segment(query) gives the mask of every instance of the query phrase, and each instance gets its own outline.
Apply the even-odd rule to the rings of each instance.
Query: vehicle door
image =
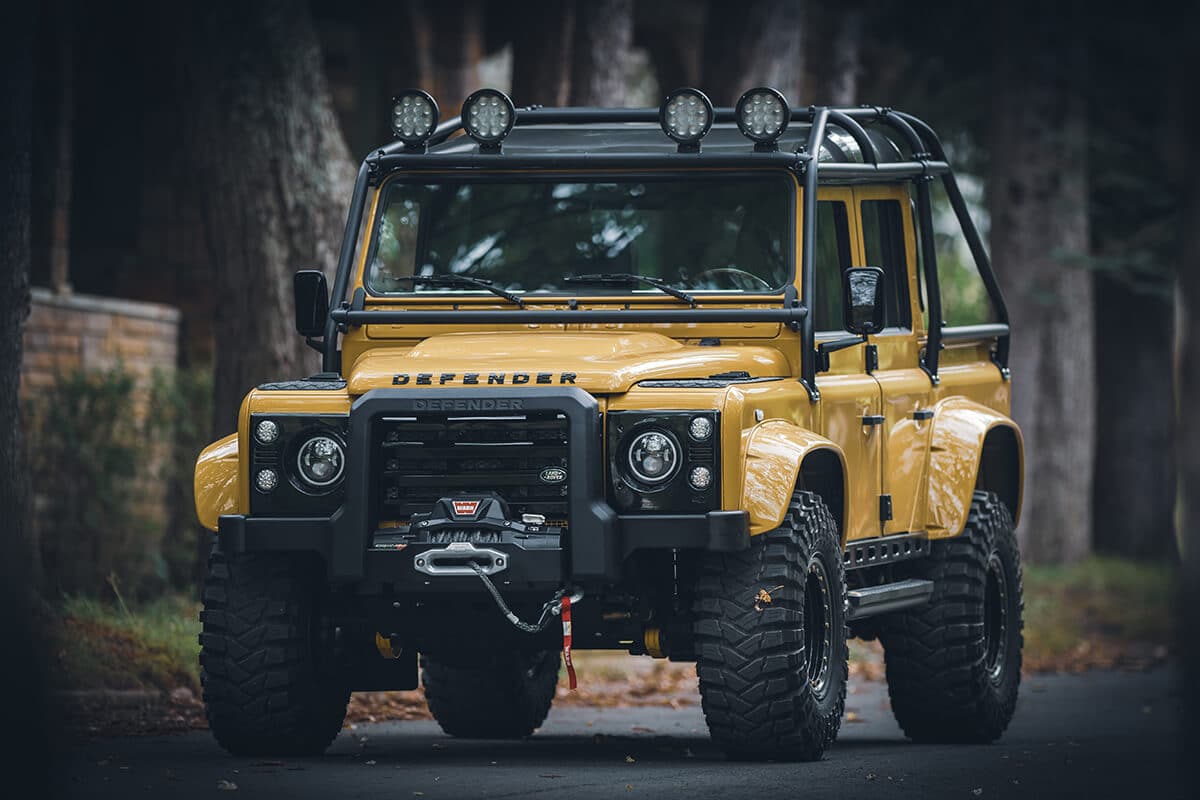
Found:
[[[906,185],[855,187],[854,196],[861,239],[862,262],[858,265],[882,268],[885,276],[885,330],[870,337],[866,363],[880,389],[882,400],[880,427],[882,476],[881,481],[880,514],[883,535],[924,530],[926,519],[930,433],[932,428],[933,387],[929,375],[921,368],[920,349],[925,329],[919,302],[917,243],[912,209]]]
[[[818,431],[840,445],[845,453],[849,478],[846,498],[847,540],[877,537],[881,532],[879,509],[882,445],[881,420],[881,396],[879,383],[865,370],[864,346],[831,352],[829,369],[817,375],[816,387],[821,395],[816,416]],[[847,337],[843,322],[842,299],[842,271],[862,262],[862,238],[858,226],[853,190],[847,187],[822,187],[817,202],[814,303],[813,314],[817,343]]]

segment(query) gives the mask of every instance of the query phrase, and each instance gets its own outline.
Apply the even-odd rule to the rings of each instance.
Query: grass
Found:
[[[1176,599],[1176,570],[1167,564],[1143,563],[1111,558],[1094,557],[1072,566],[1026,566],[1024,571],[1026,663],[1035,670],[1070,670],[1101,666],[1120,666],[1124,660],[1160,660],[1173,636],[1174,606]]]
[[[199,692],[198,662],[199,604],[189,598],[167,596],[132,608],[81,597],[64,598],[54,633],[54,655],[57,665],[53,679],[59,688],[82,689],[167,689],[183,686]]]
[[[1056,671],[1146,664],[1160,660],[1171,640],[1175,583],[1174,570],[1168,566],[1094,557],[1078,565],[1063,567],[1027,566],[1025,570],[1026,665],[1033,671]],[[170,596],[126,609],[123,605],[78,597],[65,598],[52,625],[57,666],[54,682],[62,689],[171,689],[182,685],[198,692],[198,604],[191,599]],[[614,682],[631,678],[637,670],[632,661],[579,651],[580,668],[595,680]],[[882,671],[867,669],[879,654],[869,646],[851,648],[866,675]]]

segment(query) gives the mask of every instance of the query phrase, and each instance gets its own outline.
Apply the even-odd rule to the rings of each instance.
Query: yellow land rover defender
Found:
[[[340,731],[350,691],[417,688],[419,661],[430,711],[447,733],[462,737],[524,738],[543,723],[572,650],[601,648],[695,663],[710,735],[733,758],[817,760],[838,734],[847,686],[849,635],[882,640],[893,713],[912,740],[984,742],[999,738],[1015,711],[1022,652],[1022,575],[1014,530],[1022,494],[1022,436],[1009,416],[1008,315],[988,258],[935,132],[916,117],[886,108],[793,107],[773,88],[750,89],[732,108],[715,108],[700,90],[675,90],[658,109],[516,108],[502,91],[478,90],[444,123],[432,96],[414,89],[393,100],[393,143],[371,153],[359,171],[331,293],[321,271],[295,275],[296,328],[323,356],[323,373],[255,388],[242,403],[237,431],[204,450],[194,473],[199,518],[217,534],[203,595],[202,672],[208,719],[218,741],[232,754],[319,754]],[[972,283],[950,282],[938,258],[942,238],[956,237]],[[957,309],[972,290],[979,312],[965,325]]]

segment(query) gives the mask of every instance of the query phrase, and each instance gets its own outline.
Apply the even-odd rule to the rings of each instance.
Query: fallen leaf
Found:
[[[972,794],[976,796],[980,796],[983,794],[983,790],[980,786],[980,788],[976,788],[972,790]]]
[[[375,766],[378,762],[374,760],[369,760],[365,762],[364,762],[366,766]]]
[[[636,763],[634,758],[630,755],[625,756],[625,762],[629,764],[631,764]]]
[[[872,772],[866,773],[865,779],[868,781],[874,781],[877,779],[877,775]]]
[[[654,729],[644,726],[636,725],[631,728],[631,732],[636,733],[654,733]]]
[[[231,791],[238,790],[237,784],[231,781],[223,779],[217,781],[216,789],[224,791]]]

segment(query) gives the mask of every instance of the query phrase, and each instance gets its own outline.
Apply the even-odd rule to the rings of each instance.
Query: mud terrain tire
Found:
[[[753,538],[750,549],[735,553],[713,553],[705,555],[695,590],[694,629],[702,707],[714,742],[734,759],[818,761],[837,736],[844,708],[848,668],[844,570],[841,543],[835,522],[819,495],[796,490],[780,527]]]
[[[1014,715],[1021,673],[1023,612],[1021,563],[1011,513],[995,494],[976,491],[963,535],[933,542],[931,556],[916,567],[916,577],[934,581],[934,593],[928,605],[880,618],[880,638],[884,646],[889,694],[894,715],[907,736],[917,742],[984,743],[998,739]]]
[[[321,634],[320,606],[325,587],[316,561],[291,554],[260,554],[229,557],[214,547],[202,596],[201,677],[208,724],[219,744],[231,754],[241,756],[302,756],[322,754],[341,729],[349,696],[349,688],[330,667],[330,651]]]
[[[531,735],[544,721],[550,709],[557,687],[560,658],[558,651],[545,651],[523,658],[501,658],[491,665],[474,668],[458,667],[441,663],[426,656],[422,657],[422,681],[430,711],[445,733],[462,738],[491,739],[519,739]]]

